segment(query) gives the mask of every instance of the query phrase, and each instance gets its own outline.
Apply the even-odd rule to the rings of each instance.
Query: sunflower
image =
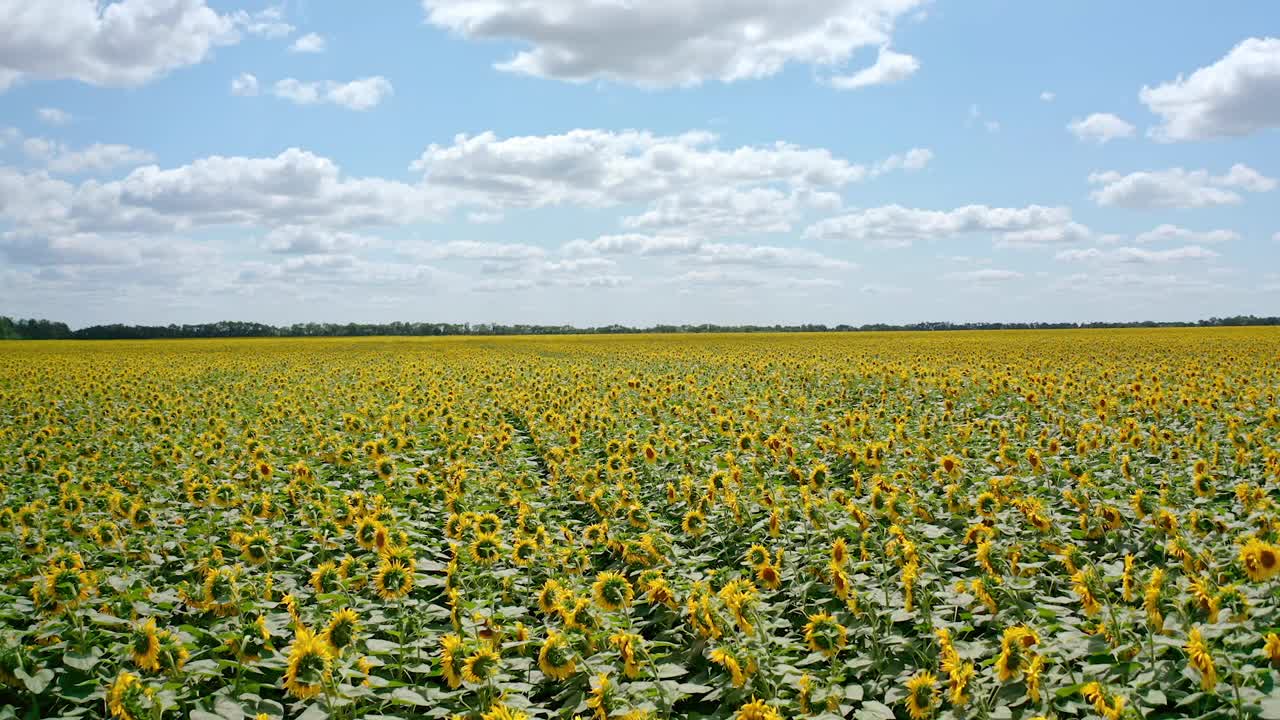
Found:
[[[293,697],[299,699],[308,699],[320,693],[324,683],[328,681],[331,669],[331,650],[328,644],[305,627],[299,627],[293,643],[289,650],[284,682],[285,689]]]
[[[552,615],[556,613],[560,596],[564,591],[563,586],[557,581],[553,579],[548,579],[544,584],[537,596],[537,603],[540,611],[546,615]]]
[[[60,566],[54,565],[43,577],[43,595],[51,602],[54,609],[75,607],[88,600],[93,588],[93,576],[74,567]]]
[[[543,643],[539,652],[538,665],[543,674],[554,680],[564,680],[574,674],[576,667],[576,660],[572,650],[564,636],[555,632],[551,632]]]
[[[931,715],[935,709],[938,701],[940,692],[937,687],[937,679],[935,675],[926,671],[921,671],[912,676],[906,683],[907,695],[905,701],[908,712],[913,720],[923,720]]]
[[[780,712],[762,700],[754,699],[739,708],[734,716],[734,720],[784,720]]]
[[[529,720],[529,716],[524,712],[510,708],[500,702],[494,704],[482,715],[480,720]]]
[[[641,636],[633,633],[619,632],[612,635],[609,639],[610,644],[618,651],[624,666],[624,674],[629,678],[636,678],[639,674],[640,670],[637,660],[637,655],[641,648],[643,642]]]
[[[380,532],[385,536],[386,529],[384,525],[376,519],[371,517],[364,517],[357,522],[354,535],[357,543],[361,548],[368,550],[372,550],[378,547],[377,543]]]
[[[151,715],[153,689],[144,686],[138,676],[128,672],[120,672],[112,683],[107,693],[107,705],[112,718],[119,720],[140,720]]]
[[[414,581],[413,572],[399,559],[381,563],[374,577],[374,586],[379,597],[387,601],[399,600],[409,594],[413,587]]]
[[[725,668],[730,674],[732,683],[734,687],[742,687],[747,683],[748,679],[747,674],[744,672],[741,664],[735,656],[722,648],[716,648],[710,652],[709,658],[711,661]]]
[[[756,573],[757,579],[766,587],[772,590],[780,588],[782,583],[780,570],[777,566],[771,563],[767,563],[757,568]]]
[[[342,608],[331,613],[329,621],[323,633],[323,639],[331,650],[334,656],[340,655],[342,651],[354,643],[360,627],[359,616],[355,611],[348,608]]]
[[[829,614],[825,613],[809,615],[809,620],[804,629],[804,634],[807,645],[814,652],[820,653],[827,657],[834,657],[844,648],[847,642],[847,630]]]
[[[1274,633],[1266,634],[1263,652],[1273,665],[1280,665],[1280,634]]]
[[[157,634],[156,620],[150,617],[145,623],[135,626],[131,634],[130,643],[131,656],[136,665],[144,670],[155,671],[160,667],[158,657],[160,650],[160,644]]]
[[[962,468],[962,464],[961,459],[953,455],[943,455],[938,459],[939,467],[944,473],[953,478],[958,476]]]
[[[465,681],[475,683],[481,683],[486,681],[498,672],[501,659],[498,653],[489,648],[481,648],[466,658],[464,662],[462,676]]]
[[[1218,681],[1215,663],[1210,653],[1209,648],[1202,636],[1200,628],[1196,627],[1189,632],[1187,645],[1183,647],[1187,655],[1189,666],[1200,676],[1202,689],[1207,692],[1213,690]]]
[[[684,517],[681,526],[684,532],[692,537],[699,537],[706,531],[706,522],[705,515],[698,509],[688,511]]]
[[[745,555],[746,564],[750,567],[756,569],[770,562],[771,558],[769,551],[763,545],[757,544],[753,544],[748,549]]]
[[[327,561],[317,566],[310,576],[310,584],[316,594],[326,594],[336,592],[341,588],[342,578],[339,571],[333,562]]]
[[[593,720],[609,720],[610,715],[609,708],[613,693],[613,685],[607,673],[599,673],[596,678],[586,700],[587,707],[593,711],[592,716]]]
[[[512,555],[512,562],[519,566],[526,566],[536,557],[538,546],[536,542],[530,539],[525,538],[517,541],[513,546]]]
[[[1280,548],[1252,537],[1241,549],[1239,555],[1240,560],[1250,580],[1257,582],[1265,581],[1275,576],[1280,570]]]
[[[998,681],[1005,682],[1014,679],[1024,672],[1032,659],[1026,651],[1031,647],[1039,643],[1039,635],[1025,626],[1014,626],[1005,629],[1001,642],[1001,652],[996,660],[995,667]]]
[[[270,558],[271,536],[267,530],[263,529],[243,538],[242,543],[242,558],[247,562],[253,565],[262,565]]]
[[[471,559],[478,564],[485,566],[492,565],[499,558],[502,549],[501,542],[495,534],[481,534],[470,544],[469,551]]]
[[[203,604],[205,608],[219,615],[229,615],[237,612],[240,594],[236,570],[225,566],[216,569],[212,568],[207,570],[203,584]]]
[[[598,605],[603,609],[610,612],[629,607],[634,597],[634,591],[628,580],[618,573],[606,571],[599,574],[592,588],[593,596]]]
[[[461,638],[455,634],[448,634],[441,637],[440,644],[441,672],[449,687],[455,689],[461,686],[462,680],[461,670],[465,661],[465,649]]]

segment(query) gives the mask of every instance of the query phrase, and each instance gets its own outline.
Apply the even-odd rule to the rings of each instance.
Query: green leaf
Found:
[[[403,687],[397,688],[391,693],[391,699],[395,702],[418,706],[428,706],[429,702],[421,694]]]
[[[68,652],[63,655],[63,663],[67,666],[79,670],[87,672],[93,668],[98,662],[102,656],[101,650],[95,647],[91,651],[86,653],[74,652]]]
[[[683,676],[688,672],[686,668],[680,665],[671,663],[661,665],[657,669],[657,674],[659,678],[670,678]]]
[[[892,709],[877,701],[871,700],[865,702],[862,707],[855,714],[856,720],[894,720],[894,713]]]
[[[54,677],[54,672],[46,668],[40,670],[33,675],[30,675],[20,668],[16,668],[13,673],[18,678],[22,680],[27,690],[33,694],[38,695],[44,692]]]

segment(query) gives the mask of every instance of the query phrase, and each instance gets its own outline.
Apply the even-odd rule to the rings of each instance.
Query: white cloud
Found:
[[[0,0],[0,58],[0,90],[25,76],[50,79],[67,78],[98,86],[139,86],[177,69],[203,62],[216,46],[237,43],[236,19],[216,13],[202,0],[124,0],[108,3],[91,0],[67,0],[31,2],[27,0]]]
[[[1134,238],[1135,242],[1142,244],[1171,241],[1197,243],[1220,243],[1239,240],[1241,235],[1234,231],[1222,229],[1201,232],[1191,230],[1170,224],[1162,224],[1151,230],[1141,233]]]
[[[325,97],[330,102],[344,107],[348,109],[360,111],[371,109],[393,94],[393,87],[389,80],[381,76],[372,76],[345,83],[327,83]]]
[[[37,109],[37,114],[40,120],[48,125],[60,126],[69,124],[73,119],[71,114],[58,108],[47,107]]]
[[[956,272],[947,274],[948,278],[963,281],[967,280],[979,285],[994,285],[1018,280],[1024,277],[1023,273],[1016,271],[1004,269],[985,268],[976,270]]]
[[[289,36],[296,28],[284,20],[284,11],[282,7],[274,6],[252,13],[241,10],[231,16],[236,25],[252,35],[272,39],[276,39]]]
[[[496,66],[505,71],[575,82],[606,80],[651,87],[694,85],[712,78],[726,82],[775,75],[789,62],[834,67],[846,62],[857,49],[889,44],[896,19],[924,4],[924,0],[799,0],[783,3],[766,0],[649,0],[645,2],[600,2],[596,0],[547,0],[535,4],[519,0],[422,0],[429,22],[469,38],[511,40],[531,46]]]
[[[231,80],[231,94],[239,96],[256,96],[259,92],[259,83],[256,77],[249,73],[242,73]]]
[[[889,172],[899,170],[912,171],[924,169],[932,160],[934,154],[931,150],[923,148],[914,148],[902,155],[894,154],[874,166],[870,174],[873,177]]]
[[[625,234],[602,236],[591,241],[575,240],[564,244],[560,250],[567,256],[625,255],[643,257],[662,256],[677,256],[704,265],[727,266],[749,266],[763,269],[782,268],[800,268],[820,270],[851,270],[859,267],[854,263],[829,257],[810,249],[794,247],[782,247],[736,243],[717,243],[682,235],[659,235]]]
[[[1090,194],[1098,205],[1138,209],[1197,208],[1239,204],[1244,200],[1239,193],[1223,188],[1237,188],[1252,192],[1265,192],[1275,188],[1276,180],[1264,176],[1246,165],[1236,164],[1225,175],[1213,176],[1206,170],[1188,171],[1180,167],[1162,171],[1142,171],[1124,175],[1114,171],[1092,173],[1088,178],[1089,184],[1102,185]]]
[[[1072,221],[1068,208],[1033,205],[1022,208],[1006,208],[972,205],[945,211],[908,208],[897,205],[889,205],[855,212],[822,220],[809,227],[804,233],[807,238],[866,242],[884,246],[903,247],[918,241],[978,233],[992,234],[999,245],[1021,246],[1078,241],[1088,236],[1088,229]]]
[[[968,110],[968,118],[965,126],[972,126],[979,123],[989,133],[994,133],[999,132],[1001,126],[998,121],[988,118],[984,118],[983,112],[977,104],[971,104]]]
[[[1039,99],[1044,102],[1053,102],[1056,97],[1056,93],[1049,91],[1044,91],[1039,94]]]
[[[1083,119],[1073,119],[1066,128],[1081,141],[1093,142],[1101,145],[1115,139],[1131,137],[1134,133],[1135,129],[1133,125],[1115,115],[1107,113],[1094,113]]]
[[[1105,264],[1161,264],[1193,260],[1206,260],[1219,257],[1219,253],[1196,245],[1161,250],[1151,250],[1133,247],[1121,247],[1110,250],[1095,248],[1065,250],[1056,254],[1054,259],[1065,262],[1095,262]]]
[[[343,83],[329,81],[324,83],[316,82],[303,82],[293,78],[286,78],[276,82],[273,88],[273,95],[298,104],[312,104],[323,102],[334,104],[353,110],[362,111],[375,107],[384,99],[393,94],[393,85],[383,76],[374,76]]]
[[[709,236],[726,236],[759,233],[787,232],[805,208],[837,209],[841,206],[838,194],[797,189],[786,192],[773,188],[757,187],[742,189],[727,187],[672,194],[659,198],[644,214],[622,217],[622,224],[626,229],[666,232],[676,231]]]
[[[873,65],[846,76],[831,77],[830,84],[837,89],[850,90],[877,85],[898,83],[908,78],[920,69],[920,61],[913,56],[893,51],[887,46],[881,46],[876,61]]]
[[[354,233],[335,231],[330,228],[293,225],[287,225],[271,230],[263,239],[263,247],[272,253],[295,255],[316,255],[344,253],[377,244],[375,239]]]
[[[72,150],[65,144],[38,137],[23,140],[23,150],[28,157],[43,164],[49,171],[58,174],[96,173],[124,167],[133,167],[154,161],[155,157],[150,152],[125,145],[96,143],[81,150]]]
[[[1274,234],[1273,233],[1272,240],[1273,242],[1280,243],[1280,231],[1279,231]]]
[[[664,201],[651,220],[635,221],[647,227],[666,225],[663,209],[712,206],[724,209],[744,205],[758,205],[765,197],[731,193],[761,186],[803,191],[837,188],[875,176],[876,169],[832,156],[828,150],[781,143],[724,150],[714,146],[716,136],[702,131],[661,137],[647,132],[578,129],[559,135],[498,138],[492,131],[473,136],[457,135],[451,145],[431,145],[410,168],[424,173],[428,183],[457,190],[494,209],[567,205],[606,207],[622,204],[652,201],[678,193],[686,196]],[[929,157],[919,148],[898,161],[902,167],[922,165]],[[831,197],[810,194],[794,196],[800,201],[830,205]],[[755,208],[767,216],[768,208]],[[693,193],[707,193],[701,199]]]
[[[762,289],[767,290],[798,290],[840,287],[840,282],[827,278],[788,276],[780,276],[774,273],[763,273],[747,269],[711,269],[688,271],[674,278],[672,283],[690,288],[697,287],[715,287],[732,290]]]
[[[542,248],[532,245],[516,243],[497,243],[470,241],[451,241],[443,243],[431,243],[419,246],[406,246],[400,248],[400,252],[425,260],[452,260],[456,259],[469,260],[514,261],[541,260],[547,254]]]
[[[590,241],[580,239],[568,242],[562,248],[563,253],[573,255],[600,254],[618,254],[648,256],[681,255],[692,253],[702,246],[703,240],[687,236],[657,236],[641,234],[604,235]]]
[[[1280,67],[1280,38],[1253,38],[1240,42],[1227,55],[1211,65],[1196,70],[1188,77],[1178,76],[1175,80],[1152,88],[1144,86],[1139,93],[1140,100],[1153,112],[1161,116],[1162,124],[1152,129],[1151,135],[1161,141],[1181,141],[1240,136],[1280,126]]]
[[[326,48],[326,41],[324,37],[316,33],[309,33],[296,39],[290,47],[290,51],[298,53],[318,53],[323,52]]]
[[[829,270],[850,270],[858,268],[856,264],[823,255],[815,251],[802,248],[793,248],[739,244],[706,243],[699,247],[693,259],[698,262],[713,265],[731,265],[752,266],[764,269],[785,268],[799,268]]]
[[[121,179],[108,182],[87,181],[77,185],[54,179],[43,173],[22,173],[0,165],[0,218],[45,232],[172,232],[217,225],[244,225],[270,228],[285,225],[317,225],[341,227],[403,224],[441,216],[451,205],[447,197],[418,186],[377,178],[345,178],[331,160],[297,149],[289,149],[275,157],[261,158],[210,156],[170,170],[150,165],[137,168]]]

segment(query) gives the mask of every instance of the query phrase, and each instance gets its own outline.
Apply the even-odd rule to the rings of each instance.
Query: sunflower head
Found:
[[[614,611],[630,606],[634,597],[634,591],[629,581],[623,576],[617,573],[608,571],[599,574],[592,588],[593,596],[601,608],[607,611]]]
[[[284,679],[285,690],[292,696],[298,699],[307,699],[319,694],[330,675],[332,658],[330,648],[326,642],[304,627],[300,627],[293,643],[290,648]]]
[[[486,681],[498,672],[501,660],[500,656],[492,648],[482,647],[465,659],[463,669],[463,677],[468,682],[481,683]]]
[[[355,611],[348,608],[343,608],[332,613],[324,632],[324,639],[334,655],[339,654],[355,642],[359,628],[359,617]]]
[[[843,649],[847,641],[847,630],[829,614],[825,613],[809,615],[809,621],[805,627],[805,640],[811,650],[822,654],[828,657],[833,657]]]
[[[563,635],[553,632],[548,635],[539,652],[538,665],[543,674],[554,680],[563,680],[573,675],[576,669],[576,659],[572,649]]]
[[[412,589],[414,581],[412,571],[403,563],[397,560],[392,560],[381,564],[374,577],[374,586],[380,598],[388,601],[397,600],[406,596]]]

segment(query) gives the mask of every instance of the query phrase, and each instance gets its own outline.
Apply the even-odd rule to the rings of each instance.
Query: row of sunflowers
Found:
[[[0,348],[0,718],[245,718],[708,718],[748,720],[791,718],[1280,718],[1280,517],[1280,334],[1273,329],[518,338],[241,340],[6,344]]]

